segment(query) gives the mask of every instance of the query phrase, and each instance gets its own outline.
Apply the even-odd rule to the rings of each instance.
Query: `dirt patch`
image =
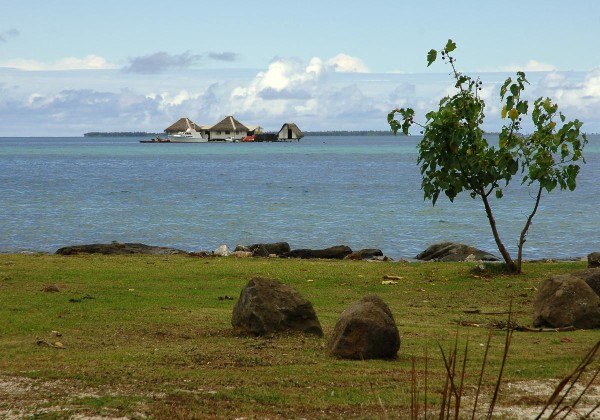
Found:
[[[56,380],[46,381],[22,377],[0,376],[0,418],[10,420],[43,415],[63,416],[79,420],[145,418],[149,415],[163,414],[176,409],[185,411],[191,407],[207,409],[206,402],[190,394],[184,398],[194,400],[192,405],[189,400],[180,406],[173,395],[161,393],[142,393],[138,390],[124,386],[118,388],[104,387],[87,387],[79,381],[71,380]],[[503,384],[500,398],[494,412],[498,418],[534,418],[541,412],[545,403],[556,387],[558,381],[525,381]],[[100,399],[108,397],[140,398],[135,412],[123,413],[118,409],[100,406],[95,407],[82,405],[81,401],[85,399]],[[590,412],[600,399],[600,384],[590,387],[573,412],[567,418],[573,419],[582,418]],[[223,407],[229,405],[228,410],[211,412],[213,417],[218,418],[221,412],[234,412],[243,416],[232,404],[232,401],[222,400],[219,405]],[[337,416],[345,410],[354,410],[347,406],[337,408],[332,407],[326,408],[320,414],[333,410]],[[577,384],[571,392],[571,403],[582,392],[583,387]],[[487,408],[488,397],[482,396],[483,403],[478,411],[482,414]],[[358,413],[346,413],[351,417],[365,415],[363,406]],[[600,410],[596,410],[589,418],[600,419]],[[466,410],[470,405],[467,397],[462,405]],[[278,418],[280,413],[272,412],[273,418]],[[544,413],[548,415],[552,411],[551,407]],[[216,404],[213,399],[210,404]]]
[[[135,396],[135,394],[122,389],[112,389],[87,387],[78,381],[64,380],[45,381],[23,377],[0,376],[0,418],[10,420],[43,415],[51,415],[82,419],[127,419],[116,413],[114,409],[100,407],[97,411],[81,405],[78,401],[85,399],[97,399],[107,396]],[[163,395],[139,395],[140,399],[159,398]],[[143,407],[140,405],[140,411],[133,416],[139,418],[144,418]]]
[[[534,418],[538,416],[559,383],[555,380],[547,381],[526,381],[504,384],[501,398],[505,403],[501,402],[494,412],[501,417],[514,418]],[[600,410],[595,410],[590,417],[585,417],[595,406],[600,400],[600,383],[589,388],[571,413],[566,418],[572,419],[585,418],[600,419]],[[583,391],[584,387],[578,383],[573,388],[570,392],[563,406],[567,406],[575,401]],[[548,416],[555,407],[551,405],[544,413],[544,417]]]

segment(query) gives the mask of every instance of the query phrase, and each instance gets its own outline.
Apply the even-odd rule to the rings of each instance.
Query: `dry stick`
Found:
[[[591,416],[596,409],[600,408],[600,403],[598,403],[583,417],[586,418],[591,418]]]
[[[455,406],[458,399],[458,393],[456,385],[454,380],[456,376],[457,351],[458,349],[458,338],[459,332],[457,326],[453,351],[451,362],[452,369],[451,378],[451,392],[449,400],[450,404],[447,407],[446,418],[450,418],[450,411],[452,404],[451,405],[452,398],[452,394],[454,394],[455,400]]]
[[[464,381],[466,369],[469,341],[469,336],[467,333],[467,336],[464,353],[462,368],[460,382],[460,386],[457,398],[455,410],[455,418],[458,419],[460,412],[460,408],[464,387]]]
[[[446,377],[443,391],[442,396],[442,401],[440,406],[440,410],[439,417],[440,420],[444,418],[444,412],[446,411],[446,407],[449,391],[448,392],[450,380],[450,370],[449,365],[442,347],[439,343],[438,343],[443,359],[446,370]]]
[[[556,403],[554,408],[550,415],[550,419],[556,417],[561,411],[557,412],[563,403],[569,393],[582,374],[585,369],[593,360],[597,351],[600,347],[600,341],[590,349],[590,350],[575,369],[566,377],[558,385],[542,411],[537,418],[539,419],[545,410],[553,403],[570,381],[574,378],[571,384]]]
[[[574,372],[572,372],[566,377],[561,380],[555,389],[553,393],[547,401],[545,405],[542,410],[536,418],[536,420],[540,419],[546,410],[554,401],[558,396],[563,389],[574,374]]]
[[[582,397],[586,394],[588,390],[595,381],[598,376],[600,373],[600,367],[599,367],[594,374],[590,380],[572,404],[570,404],[567,414],[562,418],[566,418],[569,413],[574,410],[577,405],[580,401]],[[586,418],[589,418],[590,412]]]
[[[458,342],[458,327],[457,329],[454,345],[450,358],[448,359],[440,343],[438,341],[438,346],[442,355],[446,372],[446,379],[443,392],[443,398],[440,410],[440,419],[449,418],[449,415],[451,406],[452,396],[457,394],[456,387],[454,382],[455,364]]]
[[[563,379],[553,394],[554,398],[557,394],[557,390],[559,394],[569,381],[574,377],[574,378],[570,385],[556,404],[554,410],[550,413],[550,418],[556,417],[560,412],[560,410],[557,414],[557,411],[563,403],[567,396],[573,388],[580,378],[589,364],[593,362],[596,354],[600,347],[600,340],[590,350],[582,360],[575,370],[566,378],[567,379],[566,383]],[[570,408],[567,413],[570,412]]]
[[[416,382],[417,382],[415,361],[415,357],[413,354],[412,359],[411,384],[411,419],[418,420],[418,408],[417,391],[417,386]]]
[[[428,400],[428,350],[427,345],[426,343],[425,350],[425,376],[424,405],[424,418],[427,419]]]
[[[488,352],[490,347],[492,335],[492,331],[490,328],[487,341],[484,354],[481,370],[480,374],[477,388],[475,398],[472,415],[472,420],[476,419],[475,418],[478,402],[479,397],[480,395],[483,378],[486,365],[487,361]]]
[[[491,403],[488,412],[487,418],[491,419],[495,404],[497,400],[502,379],[503,372],[506,362],[510,345],[512,334],[513,329],[511,328],[512,300],[509,307],[509,315],[508,317],[505,344],[502,361],[495,388]]]

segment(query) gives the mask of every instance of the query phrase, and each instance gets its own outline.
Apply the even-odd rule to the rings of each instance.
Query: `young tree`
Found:
[[[440,54],[443,61],[450,65],[455,83],[456,93],[441,99],[438,110],[426,113],[426,121],[423,125],[414,121],[414,110],[410,108],[394,109],[388,116],[388,123],[395,134],[401,130],[406,136],[414,123],[422,128],[423,138],[418,146],[418,160],[422,176],[422,187],[425,199],[430,199],[434,205],[442,192],[452,201],[461,192],[468,191],[473,199],[481,198],[498,249],[509,270],[521,273],[523,248],[529,228],[536,213],[544,190],[549,192],[556,188],[574,190],[580,167],[575,162],[581,161],[585,163],[582,152],[587,140],[586,135],[580,131],[583,123],[578,120],[568,121],[549,98],[539,98],[534,102],[531,114],[534,130],[530,135],[521,134],[522,118],[529,113],[529,103],[521,97],[527,83],[524,72],[517,72],[515,80],[508,78],[500,89],[500,97],[503,103],[502,117],[506,122],[502,129],[497,146],[489,145],[481,128],[485,117],[484,112],[485,104],[480,95],[482,82],[457,71],[453,54],[457,44],[449,39],[444,48],[439,51],[431,49],[427,55],[428,66],[435,62]],[[526,220],[518,240],[518,253],[516,261],[509,254],[500,237],[490,201],[492,195],[499,199],[503,196],[502,187],[508,185],[516,174],[522,175],[521,182],[537,189],[532,210]],[[397,113],[401,116],[399,121],[395,119]]]

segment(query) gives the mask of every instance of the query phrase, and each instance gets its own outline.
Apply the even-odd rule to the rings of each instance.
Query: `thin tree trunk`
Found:
[[[499,235],[497,228],[495,219],[493,215],[491,207],[488,200],[487,196],[483,190],[479,191],[479,193],[482,198],[487,216],[492,230],[493,235],[499,251],[508,267],[512,271],[517,271],[517,267],[513,261],[509,253],[503,244]]]
[[[532,220],[538,209],[541,198],[543,188],[540,185],[538,192],[533,210],[529,216],[520,236],[518,246],[518,255],[516,265],[517,273],[521,273],[522,261],[522,257],[523,247],[526,240],[525,238],[527,234],[529,227],[531,226]]]

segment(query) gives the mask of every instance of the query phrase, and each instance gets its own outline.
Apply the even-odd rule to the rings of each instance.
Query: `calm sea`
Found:
[[[0,138],[0,252],[37,251],[53,252],[59,247],[84,243],[135,242],[180,248],[186,250],[212,250],[222,244],[230,246],[261,242],[288,241],[293,248],[322,248],[344,243],[354,249],[379,248],[391,258],[411,258],[432,243],[449,240],[469,244],[498,254],[482,205],[465,194],[453,203],[441,197],[435,207],[423,200],[416,158],[417,137],[382,137],[306,137],[297,143],[215,144],[141,144],[138,138]],[[591,136],[586,153],[588,164],[584,166],[575,192],[554,192],[544,197],[526,243],[525,259],[578,257],[600,250],[600,136]],[[504,199],[493,201],[502,237],[511,252],[515,252],[518,234],[533,204],[533,192],[516,185],[506,190]]]

